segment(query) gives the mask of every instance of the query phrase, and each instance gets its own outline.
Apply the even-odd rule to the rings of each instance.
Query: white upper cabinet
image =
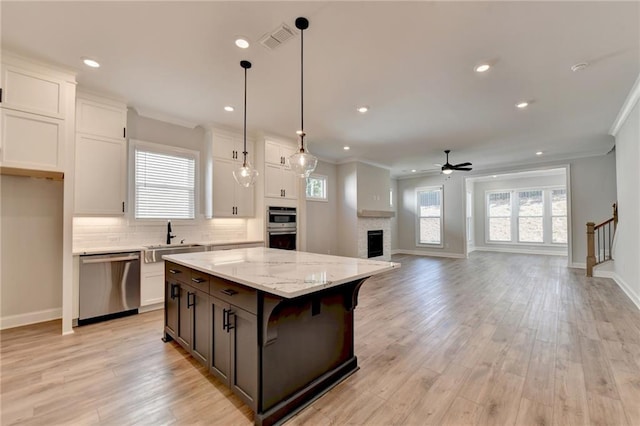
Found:
[[[125,106],[107,101],[100,103],[93,100],[82,98],[79,96],[76,103],[76,118],[77,122],[76,131],[80,133],[117,139],[121,139],[126,137],[126,129],[127,111]]]
[[[26,59],[4,52],[0,71],[2,87],[0,108],[2,112],[0,158],[0,165],[5,168],[27,169],[56,172],[64,172],[66,147],[72,136],[72,129],[67,129],[67,121],[73,122],[73,104],[75,96],[75,76]]]
[[[266,139],[265,142],[265,197],[270,198],[278,198],[294,200],[298,198],[298,178],[290,170],[288,158],[296,151],[296,147],[291,144]]]
[[[108,99],[79,93],[76,105],[76,117],[75,188],[75,215],[123,215],[125,211],[127,172],[127,145],[125,137],[126,121],[126,104]]]
[[[205,180],[204,184],[205,194],[205,218],[228,217],[255,217],[254,200],[255,194],[254,187],[244,188],[237,183],[233,176],[233,171],[242,165],[244,141],[241,135],[211,129],[207,131],[205,142]],[[253,148],[253,141],[247,140],[248,159],[252,162]]]

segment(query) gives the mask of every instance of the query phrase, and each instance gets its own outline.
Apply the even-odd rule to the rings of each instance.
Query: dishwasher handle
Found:
[[[109,263],[119,261],[132,261],[139,260],[139,255],[135,254],[134,255],[115,257],[104,257],[96,258],[82,259],[82,264]]]

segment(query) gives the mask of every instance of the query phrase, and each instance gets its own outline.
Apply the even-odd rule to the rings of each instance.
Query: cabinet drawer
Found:
[[[195,288],[208,294],[209,294],[210,290],[209,288],[210,284],[210,276],[207,274],[192,270],[191,271],[190,282],[189,284]]]
[[[252,313],[257,314],[257,290],[246,287],[217,277],[211,277],[210,294],[240,308]]]
[[[169,277],[181,282],[191,285],[191,276],[189,268],[184,266],[169,262],[165,262],[166,266],[165,267],[165,274]]]

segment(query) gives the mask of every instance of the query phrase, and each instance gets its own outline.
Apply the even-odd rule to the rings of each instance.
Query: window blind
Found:
[[[196,163],[195,158],[187,155],[173,155],[135,148],[135,218],[140,219],[195,219],[195,173]]]

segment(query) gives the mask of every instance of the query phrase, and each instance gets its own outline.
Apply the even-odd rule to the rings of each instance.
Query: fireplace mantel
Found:
[[[363,209],[357,211],[357,215],[358,217],[369,218],[391,218],[395,217],[395,212],[391,211],[377,210],[367,210]]]

